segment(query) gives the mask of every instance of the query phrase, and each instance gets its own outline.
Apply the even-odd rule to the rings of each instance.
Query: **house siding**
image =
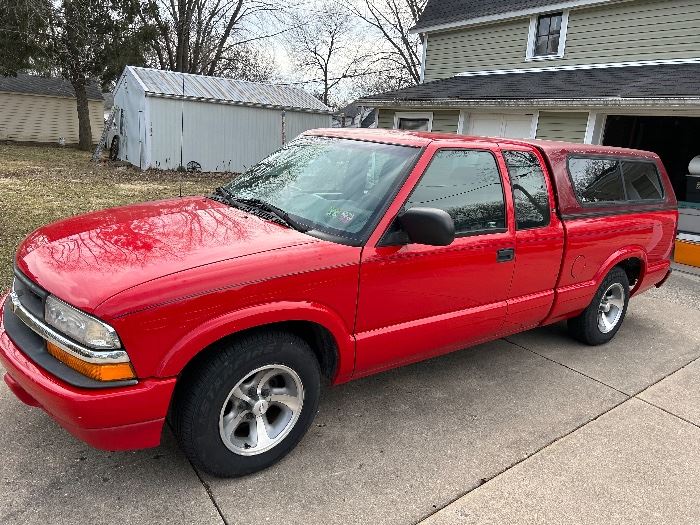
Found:
[[[433,118],[432,131],[434,132],[449,133],[457,133],[460,111],[457,110],[453,111],[433,111]]]
[[[378,128],[389,129],[393,128],[394,119],[395,111],[391,110],[380,109],[378,115]]]
[[[639,0],[571,10],[565,52],[563,59],[541,61],[529,61],[525,59],[530,19],[526,18],[442,33],[430,33],[426,58],[425,81],[450,77],[463,72],[483,70],[569,65],[646,60],[700,58],[700,2],[689,0]]]
[[[546,140],[553,140],[584,143],[589,114],[585,112],[570,113],[560,112],[540,112],[539,117],[536,138]]]
[[[529,19],[518,20],[480,26],[464,30],[442,33],[430,34],[426,53],[425,82],[451,77],[463,72],[495,69],[520,66],[525,57],[529,27]]]
[[[70,144],[78,143],[79,139],[78,117],[75,99],[67,98],[13,93],[0,93],[0,140],[55,143],[62,137]],[[89,100],[89,106],[91,127],[93,144],[98,141],[104,126],[104,109],[102,101]]]
[[[433,115],[432,131],[444,133],[456,133],[458,128],[460,110],[452,110],[440,111],[436,110],[432,111]],[[394,118],[396,111],[401,112],[405,111],[408,112],[424,112],[424,110],[408,109],[401,109],[397,110],[389,109],[379,109],[378,128],[391,129],[394,127]]]

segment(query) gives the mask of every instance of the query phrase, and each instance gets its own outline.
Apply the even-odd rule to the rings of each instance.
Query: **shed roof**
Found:
[[[0,76],[0,92],[28,94],[71,98],[75,98],[75,92],[70,82],[64,78],[47,77],[18,73],[16,77],[8,76]],[[95,100],[104,100],[99,85],[93,82],[86,87],[88,99]]]
[[[226,78],[191,74],[162,70],[129,66],[128,68],[138,79],[149,96],[155,96],[227,103],[250,106],[298,110],[314,112],[331,112],[331,110],[320,101],[303,90],[295,87],[237,80]]]
[[[562,101],[584,100],[619,101],[639,99],[672,99],[699,100],[700,63],[687,63],[618,67],[599,67],[541,70],[456,76],[364,98],[360,101],[369,105],[385,103],[418,102],[443,102],[543,100]]]

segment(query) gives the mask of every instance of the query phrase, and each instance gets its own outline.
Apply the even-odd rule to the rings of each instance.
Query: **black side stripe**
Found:
[[[629,209],[601,210],[591,211],[569,214],[562,214],[561,219],[565,221],[588,218],[609,217],[621,215],[639,214],[660,211],[672,211],[677,210],[677,206],[663,205],[659,206]]]

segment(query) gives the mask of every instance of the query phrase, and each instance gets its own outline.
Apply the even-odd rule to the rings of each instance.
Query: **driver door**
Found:
[[[361,376],[458,349],[477,342],[494,338],[503,325],[513,269],[514,228],[512,218],[507,212],[511,198],[508,181],[503,177],[504,167],[497,148],[479,144],[478,149],[438,149],[402,209],[418,206],[440,208],[448,212],[455,221],[456,239],[450,246],[438,247],[413,244],[394,246],[367,246],[362,255],[356,329],[356,375]]]

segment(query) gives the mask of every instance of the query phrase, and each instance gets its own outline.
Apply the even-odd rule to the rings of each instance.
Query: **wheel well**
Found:
[[[336,371],[338,363],[338,347],[332,334],[324,326],[308,321],[286,321],[264,325],[240,331],[225,337],[213,343],[197,354],[185,367],[180,375],[182,377],[204,360],[208,358],[209,354],[216,351],[221,345],[240,337],[262,330],[283,330],[302,338],[312,349],[319,363],[322,375],[328,380],[332,379]]]
[[[628,278],[630,284],[630,288],[634,288],[641,275],[641,273],[643,262],[640,258],[633,257],[620,262],[617,266],[624,270]]]

